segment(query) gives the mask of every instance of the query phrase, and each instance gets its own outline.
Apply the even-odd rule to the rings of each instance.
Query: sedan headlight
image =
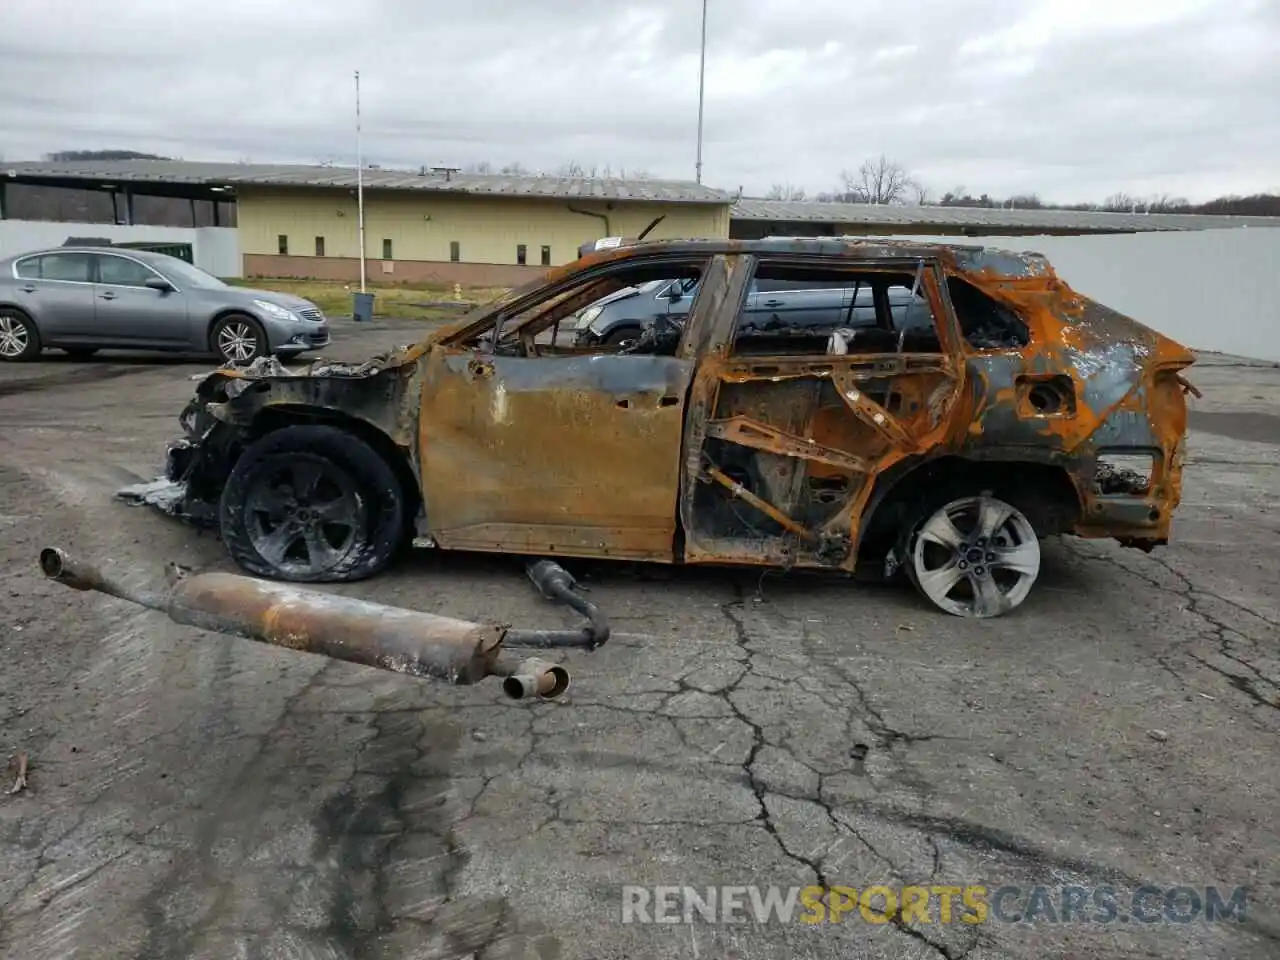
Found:
[[[263,300],[254,300],[254,305],[267,315],[275,319],[283,321],[297,321],[299,318],[289,310],[277,304]]]
[[[581,330],[587,328],[601,313],[603,308],[599,306],[590,306],[579,312],[576,329]]]

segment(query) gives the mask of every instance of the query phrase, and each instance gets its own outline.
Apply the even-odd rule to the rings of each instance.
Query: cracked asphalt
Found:
[[[29,789],[0,799],[0,956],[18,958],[331,958],[909,958],[1086,957],[1241,958],[1280,956],[1280,651],[1280,368],[1208,357],[1191,372],[1205,399],[1194,403],[1185,495],[1171,546],[1149,555],[1079,539],[1046,543],[1041,582],[1017,614],[980,624],[937,615],[909,590],[719,570],[679,571],[571,564],[614,623],[616,637],[600,651],[566,655],[575,683],[564,702],[528,705],[504,702],[495,683],[456,689],[179,627],[157,614],[43,581],[34,564],[40,547],[57,544],[149,580],[171,559],[199,569],[233,569],[216,539],[110,498],[118,485],[153,475],[203,362],[107,355],[81,364],[51,354],[38,364],[0,367],[0,761],[23,750],[31,756]],[[1139,885],[1250,888],[1245,923],[870,923],[851,913],[838,924],[626,924],[621,920],[622,886],[809,885],[1114,886],[1122,906]],[[337,591],[459,617],[553,627],[573,622],[569,612],[540,599],[510,559],[422,553],[388,575]],[[366,329],[339,323],[332,355],[355,359],[413,337],[420,326],[380,322]]]

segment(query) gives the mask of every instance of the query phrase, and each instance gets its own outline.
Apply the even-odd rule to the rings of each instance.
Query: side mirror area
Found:
[[[169,281],[160,277],[152,277],[145,280],[144,287],[162,292],[171,292],[175,290],[174,285]]]

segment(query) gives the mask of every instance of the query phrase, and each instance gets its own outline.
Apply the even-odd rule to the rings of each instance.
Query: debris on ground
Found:
[[[27,778],[29,759],[27,752],[19,752],[15,758],[11,759],[10,764],[11,768],[16,765],[16,777],[14,783],[8,791],[8,795],[14,795],[27,788]]]
[[[1153,740],[1159,742],[1166,742],[1169,738],[1169,734],[1165,731],[1161,729],[1155,729],[1148,731],[1148,736]]]

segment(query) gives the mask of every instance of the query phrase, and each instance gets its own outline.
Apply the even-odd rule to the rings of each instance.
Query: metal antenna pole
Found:
[[[697,155],[696,164],[696,182],[702,184],[704,105],[706,49],[707,15],[708,0],[702,1],[701,43],[698,105]]]
[[[360,102],[360,77],[358,69],[355,73],[356,117],[357,175],[358,231],[359,253],[360,287],[361,294],[366,292],[366,278],[365,225],[363,187],[363,165]]]

